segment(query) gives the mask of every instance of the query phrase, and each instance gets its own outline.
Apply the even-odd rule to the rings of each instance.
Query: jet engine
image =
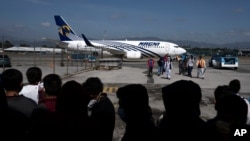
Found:
[[[142,56],[141,52],[137,51],[128,51],[126,54],[126,58],[131,59],[141,59],[142,57]]]

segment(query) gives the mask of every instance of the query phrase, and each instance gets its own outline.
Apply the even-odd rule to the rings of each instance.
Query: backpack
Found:
[[[157,62],[159,66],[162,66],[162,60],[160,60],[162,59],[158,60],[158,62]]]

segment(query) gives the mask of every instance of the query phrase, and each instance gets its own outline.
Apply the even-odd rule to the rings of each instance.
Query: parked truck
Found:
[[[215,55],[211,56],[211,57],[208,62],[208,63],[210,67],[219,68],[231,68],[235,70],[237,70],[239,65],[238,57],[233,55],[222,55],[219,54]]]

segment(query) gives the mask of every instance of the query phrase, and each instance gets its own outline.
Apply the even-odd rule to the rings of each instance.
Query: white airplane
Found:
[[[164,41],[139,41],[117,40],[88,40],[82,33],[82,38],[77,35],[69,25],[63,18],[62,16],[56,15],[54,17],[56,24],[59,28],[58,33],[60,38],[60,42],[57,42],[59,46],[68,49],[92,51],[100,51],[101,49],[115,55],[125,55],[123,56],[129,59],[137,59],[145,57],[161,57],[167,54],[171,56],[175,56],[180,55],[186,53],[186,50],[173,43]]]

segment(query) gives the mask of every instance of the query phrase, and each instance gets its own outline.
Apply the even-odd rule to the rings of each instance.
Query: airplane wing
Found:
[[[45,38],[44,39],[48,41],[53,42],[61,48],[69,49],[68,48],[68,44],[70,43],[60,41],[55,39]]]

